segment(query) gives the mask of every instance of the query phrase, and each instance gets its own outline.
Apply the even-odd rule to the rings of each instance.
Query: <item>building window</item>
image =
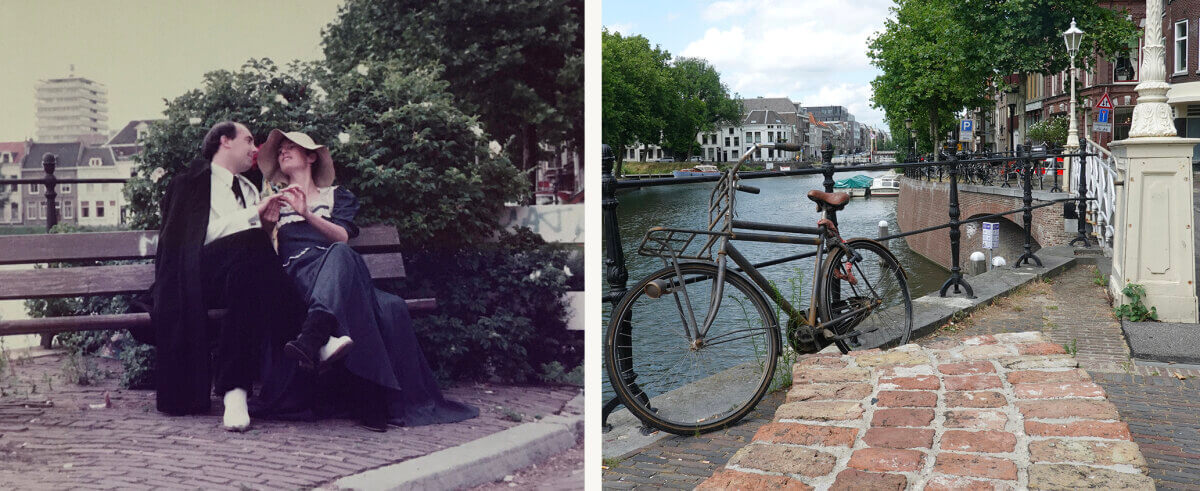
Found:
[[[1185,19],[1174,24],[1175,29],[1174,44],[1174,73],[1179,75],[1187,71],[1187,57],[1188,21]]]
[[[97,167],[102,165],[102,161],[99,157],[93,157],[89,159],[89,166],[93,167]]]
[[[96,207],[95,218],[101,218],[105,216],[105,210],[103,201],[96,201]]]
[[[740,144],[739,137],[735,136],[734,138],[733,136],[734,143],[734,147],[739,147],[740,149]]]
[[[72,185],[68,183],[64,183],[63,185],[62,183],[62,193],[64,194],[68,194],[70,193],[72,189]]]
[[[32,194],[36,194],[40,193],[40,185],[38,184],[30,184],[28,185],[29,193]]]
[[[774,142],[774,136],[775,132],[767,132],[768,138],[768,143],[770,143]]]
[[[725,147],[729,147],[730,145],[730,139],[729,137],[725,137]]]
[[[62,217],[66,219],[74,219],[74,213],[73,204],[71,200],[67,200],[63,202],[63,213]]]
[[[1137,82],[1139,79],[1138,75],[1139,65],[1140,41],[1131,41],[1127,52],[1121,53],[1113,63],[1113,82]]]
[[[40,218],[42,219],[46,219],[47,217],[47,205],[45,201],[41,201],[39,209]]]
[[[83,200],[80,204],[80,218],[88,218],[90,215],[89,202]]]
[[[15,223],[15,222],[19,221],[20,215],[19,205],[15,202],[10,204],[10,221]]]
[[[15,192],[19,191],[19,185],[13,182],[10,186],[10,191]],[[15,180],[19,178],[20,177],[15,175],[13,176],[9,176],[9,178]]]
[[[7,152],[2,152],[4,153],[0,153],[0,163],[11,163],[13,160],[11,153]]]
[[[27,202],[26,211],[27,209],[27,215],[28,219],[33,220],[37,219],[37,210],[38,208],[36,202]]]

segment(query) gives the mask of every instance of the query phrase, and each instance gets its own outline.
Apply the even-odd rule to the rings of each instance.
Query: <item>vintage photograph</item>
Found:
[[[0,82],[0,383],[0,487],[18,489],[344,489],[583,488],[584,17],[582,0],[482,1],[339,0],[174,2],[139,0],[1,0],[0,58],[9,69]]]

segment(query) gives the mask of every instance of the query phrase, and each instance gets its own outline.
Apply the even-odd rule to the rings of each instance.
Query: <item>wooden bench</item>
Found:
[[[0,300],[9,300],[145,293],[154,280],[154,265],[150,263],[33,269],[23,268],[17,269],[0,267]],[[122,231],[118,232],[0,236],[0,265],[28,265],[40,263],[154,259],[158,238],[158,231]],[[148,313],[129,313],[12,320],[0,319],[0,336],[22,334],[51,334],[74,331],[120,329],[149,325],[150,318]],[[404,279],[405,273],[397,229],[392,226],[363,227],[360,235],[348,243],[362,255],[375,280]],[[410,310],[427,311],[436,308],[436,299],[407,299]],[[209,310],[210,319],[223,315],[223,309]]]

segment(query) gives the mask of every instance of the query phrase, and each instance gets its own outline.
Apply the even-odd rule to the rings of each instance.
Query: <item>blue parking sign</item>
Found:
[[[963,119],[960,132],[973,132],[973,120],[964,120]]]

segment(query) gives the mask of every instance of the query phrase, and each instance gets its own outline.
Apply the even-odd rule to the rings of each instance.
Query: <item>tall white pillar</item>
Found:
[[[1145,304],[1156,308],[1160,321],[1197,323],[1198,315],[1196,289],[1193,223],[1193,192],[1191,165],[1193,148],[1200,140],[1177,138],[1166,96],[1164,48],[1162,44],[1162,0],[1148,0],[1141,74],[1142,81],[1136,88],[1138,94],[1129,139],[1113,142],[1110,146],[1118,166],[1118,178],[1124,181],[1117,194],[1116,236],[1114,240],[1112,275],[1109,288],[1117,305],[1130,301],[1121,293],[1125,286],[1132,283],[1144,285],[1147,293]]]

